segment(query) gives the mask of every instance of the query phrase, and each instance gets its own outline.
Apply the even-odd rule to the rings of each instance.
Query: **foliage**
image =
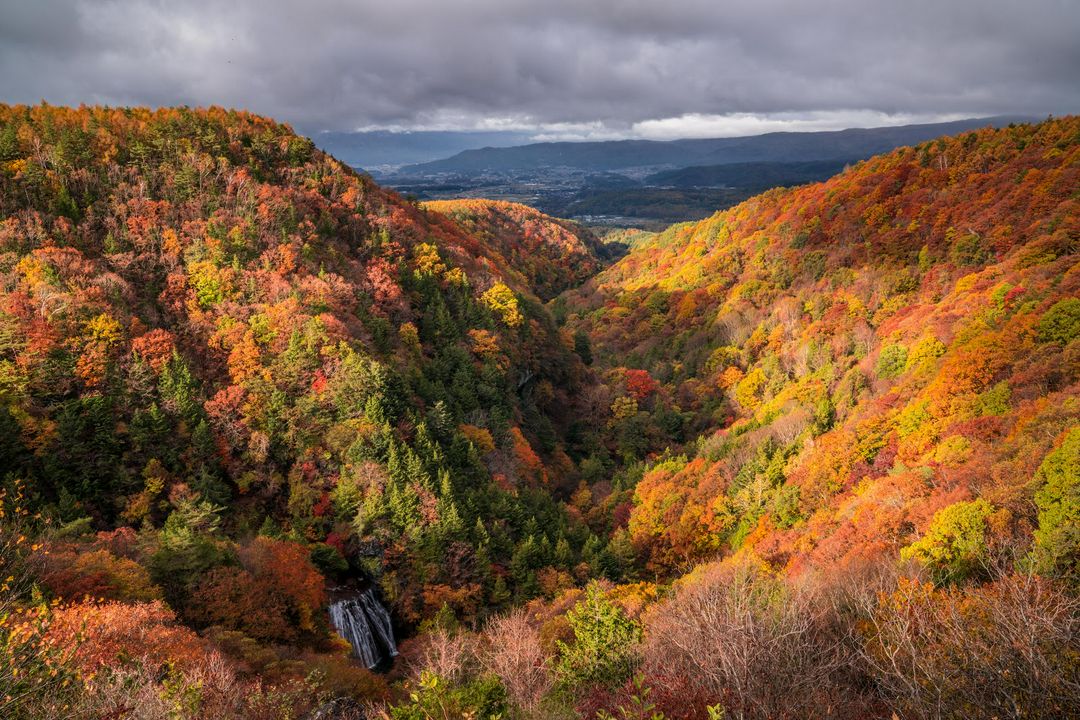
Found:
[[[27,509],[24,485],[15,480],[7,487],[0,487],[0,715],[18,720],[49,716],[62,716],[70,711],[80,685],[80,676],[72,661],[78,643],[58,647],[48,639],[55,617],[54,608],[44,603],[34,591],[33,583],[40,564],[39,546],[34,544],[31,533],[38,531],[39,520]]]
[[[1075,583],[1080,350],[1077,346],[1080,119],[1061,118],[941,139],[858,163],[824,183],[768,192],[705,220],[634,237],[626,255],[611,265],[589,231],[518,205],[486,201],[410,204],[320,152],[283,124],[226,109],[57,108],[0,106],[0,580],[0,679],[5,715],[120,717],[136,706],[148,717],[350,717],[358,699],[382,703],[390,717],[841,717],[1064,717],[1078,714]],[[393,674],[380,678],[351,664],[326,620],[328,584],[375,581],[403,640]]]
[[[469,234],[500,253],[522,275],[535,294],[543,300],[550,300],[561,292],[582,283],[601,267],[597,256],[605,254],[600,241],[587,229],[575,223],[551,217],[524,205],[501,201],[480,199],[428,201],[421,206],[426,210],[449,216]]]
[[[508,327],[515,328],[522,324],[523,317],[519,309],[518,300],[508,286],[502,283],[496,283],[481,296],[484,302]]]
[[[667,677],[680,678],[683,693],[698,700],[694,715],[711,717],[715,711],[706,708],[717,703],[733,717],[764,718],[783,716],[810,717],[826,706],[856,717],[864,698],[843,684],[844,673],[852,664],[851,650],[842,640],[847,629],[828,607],[829,599],[813,589],[796,587],[772,575],[749,558],[734,558],[728,561],[701,566],[682,580],[672,597],[649,613],[646,625],[645,674],[656,687]]]
[[[625,615],[622,609],[608,600],[599,584],[593,583],[586,588],[584,598],[565,615],[573,636],[571,641],[558,643],[559,659],[556,670],[563,688],[574,689],[594,684],[613,686],[620,684],[631,676],[638,661],[638,645],[641,639],[641,626]]]
[[[895,712],[906,717],[1001,717],[1020,715],[1036,718],[1068,717],[1080,709],[1080,688],[1075,649],[1071,649],[1079,618],[1075,600],[1046,582],[1032,576],[1007,576],[977,589],[935,589],[930,585],[902,578],[893,591],[881,594],[865,624],[867,638],[861,654]]]
[[[1039,329],[1040,339],[1049,342],[1055,342],[1065,345],[1080,336],[1080,298],[1068,298],[1058,302],[1049,308],[1039,321]]]
[[[0,709],[4,716],[19,720],[50,716],[59,717],[70,714],[81,686],[81,676],[72,658],[79,646],[75,643],[61,647],[50,641],[51,626],[54,620],[53,610],[45,605],[30,608],[6,609],[0,616]],[[6,591],[0,598],[6,600]]]
[[[901,558],[915,560],[928,567],[936,578],[942,583],[966,579],[984,572],[990,560],[987,544],[987,534],[994,509],[986,500],[980,498],[976,501],[955,503],[937,512],[923,537],[900,551]]]
[[[481,239],[446,217],[421,210],[323,154],[283,125],[246,113],[222,110],[65,108],[0,106],[0,132],[12,141],[0,177],[0,319],[2,392],[0,463],[27,478],[33,510],[103,530],[130,525],[144,528],[139,550],[121,558],[77,543],[59,546],[44,581],[54,594],[140,600],[161,596],[185,619],[249,629],[263,638],[313,639],[327,631],[318,597],[289,594],[299,586],[254,557],[263,545],[246,541],[267,521],[297,544],[278,561],[306,569],[308,548],[333,544],[352,567],[317,549],[320,567],[341,577],[361,573],[356,547],[378,545],[386,593],[403,619],[419,620],[432,587],[494,589],[496,563],[508,564],[518,544],[534,533],[525,518],[540,515],[550,544],[561,531],[578,553],[584,540],[550,496],[519,497],[516,486],[543,482],[551,464],[564,463],[564,425],[554,414],[576,390],[578,361],[532,292],[561,285],[568,260],[556,246],[591,259],[569,275],[597,267],[587,233],[548,219],[536,226],[554,253],[534,263],[535,282],[513,268],[522,248]],[[264,624],[213,596],[216,581],[278,618]],[[472,532],[480,518],[498,526],[497,537]],[[316,574],[299,584],[315,588]]]
[[[1034,532],[1033,561],[1039,573],[1062,576],[1074,583],[1080,580],[1080,427],[1068,432],[1058,447],[1048,454],[1041,464],[1035,476],[1036,484],[1035,501],[1039,511],[1037,528]]]
[[[1030,481],[1055,439],[1078,421],[1076,356],[1070,322],[1076,305],[1078,120],[1071,117],[942,139],[855,164],[825,183],[769,192],[700,222],[679,224],[635,245],[626,256],[559,300],[569,333],[588,335],[593,363],[607,387],[582,395],[577,411],[612,419],[579,442],[582,467],[590,469],[602,446],[614,473],[667,452],[689,456],[682,469],[649,469],[635,490],[628,526],[636,548],[655,571],[673,575],[717,552],[751,548],[770,563],[796,573],[858,564],[914,544],[939,509],[973,497],[985,497],[996,513],[986,541],[1029,532],[1037,522]],[[620,367],[645,372],[660,384],[646,405],[628,406]]]
[[[635,693],[631,694],[628,702],[624,705],[619,705],[617,709],[617,715],[613,715],[603,710],[598,711],[596,715],[597,720],[664,720],[665,716],[663,712],[656,712],[656,706],[647,699],[653,690],[644,685],[644,675],[636,674],[632,679]]]
[[[907,350],[902,344],[894,344],[883,347],[875,367],[875,374],[879,377],[888,379],[893,378],[901,374],[908,362],[908,355]]]
[[[494,676],[484,676],[466,685],[454,688],[439,676],[425,671],[416,682],[416,690],[409,694],[409,702],[393,707],[390,711],[390,717],[394,720],[449,720],[453,718],[468,717],[486,720],[499,720],[506,710],[505,690]]]

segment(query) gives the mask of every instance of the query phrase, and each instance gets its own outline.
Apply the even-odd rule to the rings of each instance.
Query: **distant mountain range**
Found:
[[[986,126],[1002,127],[1012,122],[1028,121],[1032,118],[1001,116],[939,123],[819,132],[777,132],[754,136],[664,141],[634,140],[590,142],[551,142],[505,147],[488,147],[464,150],[449,158],[410,165],[401,169],[401,175],[426,176],[437,174],[526,171],[558,167],[594,172],[615,171],[647,167],[672,168],[758,162],[805,162],[810,161],[860,159],[891,150],[897,147]]]
[[[381,130],[361,132],[324,132],[313,135],[312,139],[318,147],[350,166],[367,170],[391,170],[407,164],[422,163],[448,157],[466,150],[484,147],[505,147],[526,144],[532,139],[532,134],[517,132],[476,132],[430,131],[402,132]]]
[[[772,187],[786,187],[825,180],[850,164],[899,147],[989,126],[1001,127],[1030,118],[1002,116],[940,123],[819,132],[775,132],[756,136],[662,141],[639,140],[514,144],[514,133],[395,133],[323,134],[316,143],[355,167],[361,167],[383,183],[421,201],[484,197],[523,203],[552,215],[598,225],[659,229],[671,223],[704,218]],[[400,165],[405,153],[432,153],[490,137],[492,146],[467,148],[443,159]]]

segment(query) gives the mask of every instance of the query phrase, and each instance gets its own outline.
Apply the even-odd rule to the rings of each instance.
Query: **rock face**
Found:
[[[363,661],[369,668],[374,668],[398,654],[389,613],[376,597],[373,588],[369,587],[356,596],[336,601],[331,604],[329,610],[332,624],[339,634],[350,643],[356,657]]]

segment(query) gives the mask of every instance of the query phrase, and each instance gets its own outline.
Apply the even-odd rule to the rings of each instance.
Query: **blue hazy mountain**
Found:
[[[381,130],[360,132],[324,132],[313,135],[312,139],[318,147],[351,166],[364,169],[393,168],[408,164],[421,163],[448,157],[467,150],[489,147],[498,148],[519,145],[529,142],[533,137],[528,133],[503,131],[494,132],[423,131],[407,132]]]
[[[547,142],[505,147],[487,147],[465,150],[449,158],[407,166],[401,169],[401,174],[420,176],[441,173],[463,173],[524,171],[561,167],[593,172],[615,171],[643,167],[681,167],[718,165],[730,163],[793,162],[858,159],[865,158],[903,146],[986,126],[998,127],[1029,118],[993,117],[938,123],[818,132],[775,132],[756,136],[663,141],[633,140],[588,142]]]

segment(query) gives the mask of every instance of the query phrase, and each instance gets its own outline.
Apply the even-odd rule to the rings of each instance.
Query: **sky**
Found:
[[[323,130],[518,130],[542,139],[675,138],[755,134],[775,130],[824,130],[1010,114],[1035,115],[1080,113],[1080,0],[607,0],[83,0],[0,0],[0,102],[18,103],[229,106],[269,115],[310,134]]]

